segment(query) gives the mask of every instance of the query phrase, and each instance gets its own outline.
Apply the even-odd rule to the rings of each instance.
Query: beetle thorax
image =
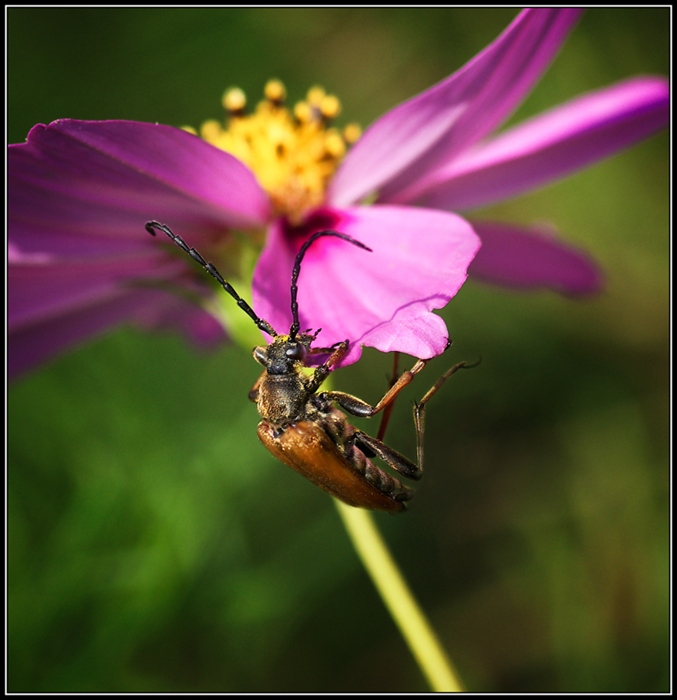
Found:
[[[289,336],[277,336],[270,345],[256,347],[253,352],[254,359],[266,368],[258,387],[257,409],[263,419],[276,424],[285,425],[305,418],[305,408],[308,398],[305,377],[302,370],[310,338],[303,334],[292,341]]]
[[[302,374],[296,371],[286,374],[273,374],[265,373],[259,386],[257,404],[258,411],[263,419],[276,424],[283,425],[295,422],[305,418],[305,410],[308,397]]]

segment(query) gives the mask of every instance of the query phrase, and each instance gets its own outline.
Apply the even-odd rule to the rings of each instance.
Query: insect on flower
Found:
[[[208,272],[254,322],[259,329],[274,338],[269,345],[254,347],[253,358],[265,368],[249,393],[249,399],[256,403],[261,419],[257,431],[260,439],[272,455],[331,495],[352,506],[395,513],[405,510],[405,502],[412,498],[414,492],[374,464],[370,459],[376,456],[404,477],[419,480],[423,472],[423,433],[425,405],[452,373],[469,365],[462,361],[449,369],[413,408],[417,439],[417,465],[378,439],[374,438],[351,425],[345,415],[332,404],[357,417],[370,417],[383,411],[426,365],[428,360],[418,359],[412,368],[401,374],[375,406],[347,393],[336,391],[319,391],[323,383],[348,352],[350,342],[346,339],[328,348],[311,347],[321,330],[300,332],[297,296],[301,263],[308,248],[321,237],[335,237],[370,252],[370,248],[346,234],[331,230],[322,230],[315,233],[302,245],[295,259],[290,285],[292,323],[288,334],[279,335],[267,321],[257,316],[251,307],[222,276],[215,267],[167,226],[153,220],[145,225],[150,234],[161,231]],[[307,374],[310,355],[328,355],[327,359]]]

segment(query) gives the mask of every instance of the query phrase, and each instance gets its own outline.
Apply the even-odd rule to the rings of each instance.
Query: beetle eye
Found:
[[[300,344],[293,344],[288,347],[285,351],[287,357],[292,360],[303,360],[306,354],[306,350],[304,346]]]

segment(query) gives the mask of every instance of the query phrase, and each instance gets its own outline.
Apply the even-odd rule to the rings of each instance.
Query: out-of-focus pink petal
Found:
[[[140,306],[133,313],[132,320],[141,327],[160,331],[175,332],[178,328],[191,343],[203,348],[210,348],[217,345],[227,339],[223,325],[216,320],[214,316],[195,303],[187,300],[176,294],[158,294],[156,299],[149,299],[148,303]]]
[[[215,320],[203,310],[174,295],[152,289],[129,288],[125,289],[119,288],[106,298],[98,299],[88,306],[81,306],[71,312],[55,316],[35,324],[28,324],[8,334],[8,377],[14,378],[122,322],[134,320],[143,325],[163,328],[168,317],[178,321],[193,341],[197,339],[204,343],[224,339],[223,330]]]
[[[580,9],[525,9],[500,37],[453,75],[421,94],[393,109],[370,126],[348,154],[333,179],[328,200],[334,206],[347,206],[377,191],[382,202],[406,202],[419,192],[418,185],[423,177],[489,133],[504,121],[523,99],[548,66],[580,14]]]
[[[201,309],[165,289],[143,287],[157,284],[190,291],[186,262],[165,254],[171,243],[151,238],[144,226],[151,218],[169,222],[196,245],[212,242],[232,227],[262,226],[269,213],[268,199],[250,171],[236,159],[184,131],[164,126],[121,121],[93,122],[62,120],[45,127],[40,125],[31,130],[26,143],[9,147],[8,224],[8,355],[11,374],[22,371],[123,320],[154,327],[180,326],[193,340],[203,343],[223,338],[222,328]]]
[[[360,357],[362,344],[384,351],[398,350],[422,358],[429,358],[442,352],[446,346],[448,336],[443,322],[431,312],[442,307],[456,294],[466,278],[468,265],[475,255],[480,243],[471,226],[458,216],[434,210],[375,205],[334,211],[337,223],[333,227],[370,247],[373,252],[368,252],[344,241],[333,238],[321,238],[307,250],[300,273],[298,298],[302,330],[322,328],[316,344],[325,346],[347,339],[353,344],[344,364],[354,362]],[[253,287],[254,307],[259,315],[268,320],[279,333],[286,332],[291,322],[289,287],[294,259],[304,239],[289,237],[279,225],[273,227],[254,274]]]
[[[163,254],[158,248],[157,253],[149,250],[143,255],[127,258],[122,257],[87,261],[76,260],[42,264],[11,264],[8,268],[8,330],[11,332],[27,325],[34,325],[52,318],[75,312],[79,308],[87,308],[118,293],[119,288],[126,283],[137,284],[142,280],[144,285],[159,280],[170,281],[174,286],[184,268],[181,262]]]
[[[604,279],[599,268],[589,255],[577,248],[558,239],[552,231],[542,227],[534,227],[527,229],[501,223],[482,221],[473,221],[473,227],[482,240],[482,247],[468,269],[471,278],[494,284],[517,289],[532,290],[536,288],[550,289],[569,295],[584,295],[600,292]]]
[[[545,184],[586,166],[635,143],[663,128],[669,121],[669,84],[661,78],[635,78],[605,89],[583,96],[516,127],[482,145],[473,148],[436,173],[433,179],[436,183],[417,201],[424,206],[461,210],[490,204]]]
[[[26,143],[10,146],[8,157],[8,209],[10,240],[14,255],[60,258],[91,257],[110,254],[117,245],[120,252],[129,253],[137,242],[147,243],[146,221],[156,219],[209,238],[229,228],[261,226],[269,215],[269,201],[249,169],[232,156],[182,130],[162,125],[125,121],[91,121],[59,120],[47,126],[39,125],[31,130]]]

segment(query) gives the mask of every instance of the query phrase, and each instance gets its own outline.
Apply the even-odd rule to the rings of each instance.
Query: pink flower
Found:
[[[627,147],[666,126],[669,116],[668,83],[661,78],[636,78],[582,97],[498,135],[491,136],[523,100],[551,62],[580,13],[570,9],[523,10],[503,34],[455,74],[382,116],[363,134],[320,189],[298,191],[294,181],[276,178],[241,154],[240,159],[183,130],[161,125],[119,121],[95,122],[64,120],[32,128],[26,143],[9,147],[9,240],[8,325],[10,375],[26,370],[88,337],[124,320],[152,327],[180,326],[198,343],[223,339],[222,326],[193,299],[212,297],[200,268],[145,233],[144,222],[155,219],[167,224],[232,279],[236,260],[228,255],[239,231],[266,231],[265,244],[253,274],[253,306],[281,334],[290,327],[289,284],[294,255],[310,234],[321,228],[336,228],[370,247],[372,254],[332,238],[323,238],[307,252],[298,284],[302,328],[323,328],[317,343],[327,346],[347,338],[352,344],[346,363],[359,359],[362,345],[428,358],[442,352],[447,342],[446,326],[434,313],[456,294],[469,273],[487,281],[520,288],[548,287],[569,294],[591,293],[600,287],[600,272],[585,254],[557,240],[552,234],[491,222],[468,222],[453,212],[483,206],[533,189]]]

